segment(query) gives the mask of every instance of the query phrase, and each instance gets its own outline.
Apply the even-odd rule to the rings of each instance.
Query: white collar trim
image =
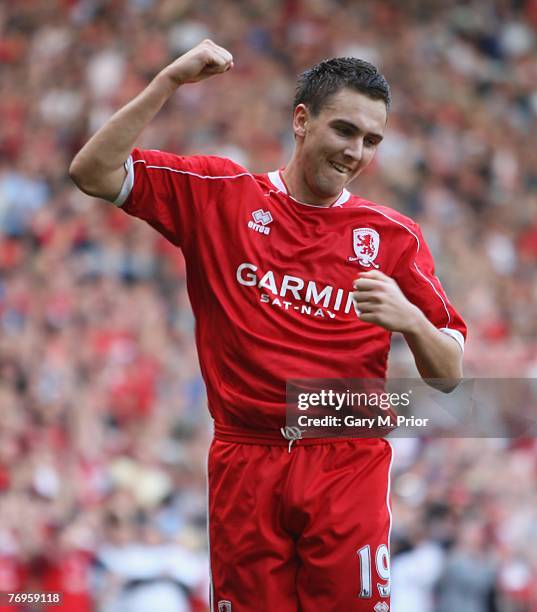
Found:
[[[280,191],[286,194],[287,194],[287,190],[278,170],[274,170],[276,171],[268,172],[268,176],[273,185]]]
[[[308,206],[312,206],[319,209],[319,206],[304,203],[297,200],[289,195],[286,187],[281,177],[279,170],[276,170],[268,173],[268,178],[278,191],[282,192],[288,195],[295,201],[300,204]],[[344,189],[336,201],[330,207],[341,207],[350,199],[351,194],[348,190]]]

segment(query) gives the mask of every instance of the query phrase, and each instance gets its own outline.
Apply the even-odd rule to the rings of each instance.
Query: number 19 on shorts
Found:
[[[376,571],[383,583],[379,582],[377,584],[379,596],[387,598],[390,594],[390,573],[389,552],[386,544],[381,544],[377,549],[375,556]],[[371,567],[372,569],[371,549],[368,544],[357,551],[360,565],[360,578],[361,586],[359,594],[359,598],[368,598],[372,597],[372,576]]]

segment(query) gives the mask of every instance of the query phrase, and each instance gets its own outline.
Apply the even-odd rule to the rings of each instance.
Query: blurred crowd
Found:
[[[203,384],[199,373],[181,255],[153,231],[106,204],[78,193],[66,173],[73,155],[113,111],[133,97],[167,63],[207,36],[234,53],[235,69],[224,76],[181,88],[143,133],[139,145],[186,154],[207,153],[229,157],[257,172],[283,167],[292,150],[291,105],[296,75],[308,66],[329,56],[354,55],[376,63],[391,83],[394,102],[385,139],[374,164],[353,186],[354,193],[395,208],[419,221],[437,262],[437,272],[449,295],[469,324],[465,374],[474,377],[537,378],[537,0],[360,0],[18,0],[0,5],[0,591],[62,591],[64,611],[206,611],[208,576],[206,529],[205,454],[211,435]],[[392,488],[395,521],[392,532],[393,612],[536,612],[537,608],[537,448],[533,439],[443,439],[397,439]],[[415,376],[412,361],[401,339],[395,337],[390,370],[393,376]]]

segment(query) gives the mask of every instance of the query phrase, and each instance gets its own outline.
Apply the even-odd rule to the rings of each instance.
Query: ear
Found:
[[[293,130],[295,137],[300,138],[304,138],[307,130],[307,125],[309,117],[309,112],[307,108],[304,104],[300,104],[295,107],[293,115]]]

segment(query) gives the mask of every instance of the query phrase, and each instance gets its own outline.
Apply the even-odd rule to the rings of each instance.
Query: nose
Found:
[[[349,157],[358,162],[362,159],[363,151],[363,138],[357,138],[347,146],[344,152],[345,156]]]

